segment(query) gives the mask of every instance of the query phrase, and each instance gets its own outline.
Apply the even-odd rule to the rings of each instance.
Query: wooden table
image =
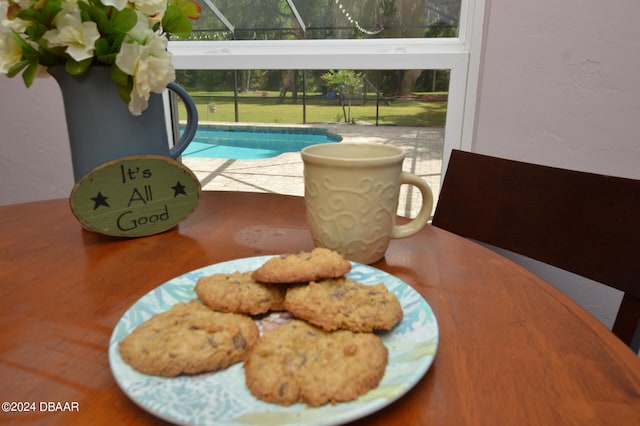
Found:
[[[305,222],[303,198],[269,194],[205,192],[196,212],[175,229],[160,235],[136,239],[109,238],[82,230],[63,199],[0,207],[0,313],[2,329],[0,340],[0,401],[76,403],[78,411],[66,412],[0,412],[0,424],[159,424],[159,420],[138,407],[122,392],[112,377],[107,357],[110,334],[121,316],[138,298],[169,279],[205,265],[242,257],[312,249],[312,242]],[[428,225],[416,236],[392,242],[386,257],[374,266],[393,274],[418,290],[432,307],[439,322],[440,340],[434,363],[422,380],[404,397],[383,410],[356,423],[363,425],[553,425],[640,424],[640,360],[592,316],[550,285],[506,259],[478,245]]]

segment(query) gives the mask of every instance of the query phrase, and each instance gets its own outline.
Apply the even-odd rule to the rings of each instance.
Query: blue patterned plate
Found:
[[[201,268],[172,279],[143,296],[125,313],[116,326],[110,339],[109,358],[112,372],[121,389],[142,408],[163,419],[177,424],[206,425],[338,425],[366,416],[392,403],[411,389],[426,373],[433,361],[437,349],[439,333],[436,319],[430,307],[418,292],[399,279],[383,271],[363,264],[355,263],[348,277],[363,284],[377,284],[382,282],[398,297],[404,312],[404,317],[394,330],[379,334],[389,351],[389,363],[379,387],[351,402],[311,408],[301,403],[286,407],[264,402],[255,398],[246,387],[242,364],[236,364],[222,371],[192,376],[165,378],[141,374],[122,361],[117,344],[138,325],[153,315],[167,310],[178,301],[188,301],[197,297],[193,289],[198,278],[216,273],[226,273],[255,270],[271,256],[261,256],[230,261]]]

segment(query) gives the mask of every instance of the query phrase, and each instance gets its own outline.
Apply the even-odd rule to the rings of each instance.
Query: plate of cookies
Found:
[[[407,393],[428,371],[436,354],[439,336],[437,321],[430,306],[418,292],[398,278],[371,266],[349,261],[331,250],[317,248],[309,252],[245,258],[210,265],[174,278],[144,295],[125,312],[112,333],[109,349],[110,366],[116,381],[125,394],[141,407],[158,417],[176,424],[194,425],[338,425],[364,417],[389,405]]]

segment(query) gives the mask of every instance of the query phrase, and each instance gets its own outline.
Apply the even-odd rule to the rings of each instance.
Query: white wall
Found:
[[[605,2],[598,0],[566,0],[561,2],[546,0],[533,2],[489,0],[485,30],[483,60],[480,76],[474,151],[519,160],[573,169],[640,179],[640,27],[637,20],[640,15],[640,2],[636,0]],[[619,292],[570,276],[559,274],[553,269],[535,262],[515,258],[570,295],[606,324],[611,325],[621,297]]]
[[[613,3],[596,0],[581,0],[518,2],[492,0],[485,25],[484,53],[473,151],[544,164],[640,179],[640,27],[638,23],[640,4],[639,0],[619,0]]]
[[[36,80],[31,88],[26,89],[20,76],[10,79],[0,74],[0,163],[0,205],[45,199],[69,197],[74,184],[68,138],[61,94],[56,82],[51,78]]]

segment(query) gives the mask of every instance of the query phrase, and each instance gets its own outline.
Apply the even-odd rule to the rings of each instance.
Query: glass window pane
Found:
[[[259,40],[403,38],[457,37],[460,18],[461,0],[259,0],[197,0],[203,9],[200,19],[194,23],[194,31],[190,38],[194,40]]]
[[[301,123],[320,121],[360,122],[364,124],[414,126],[444,126],[449,82],[449,70],[443,70],[235,70],[177,70],[177,82],[188,91],[200,109],[200,119],[226,122]],[[209,111],[208,104],[216,104],[215,112]]]
[[[253,133],[244,141],[227,140],[232,136],[221,136],[209,130],[229,125],[261,129],[267,124],[270,128],[305,128],[324,129],[351,141],[389,143],[402,147],[407,154],[405,170],[423,177],[430,183],[436,197],[440,184],[449,81],[449,70],[371,70],[178,70],[176,81],[190,93],[198,108],[200,124],[198,134],[183,156],[183,160],[198,176],[205,190],[232,190],[274,192],[303,195],[299,147],[292,149],[288,142],[273,147],[271,135],[265,139],[268,148],[260,146],[260,133]],[[420,205],[420,193],[408,186],[402,188],[402,199],[398,211],[400,215],[414,217]],[[227,151],[227,145],[239,148],[238,153]],[[186,112],[182,108],[180,118],[186,120]]]

